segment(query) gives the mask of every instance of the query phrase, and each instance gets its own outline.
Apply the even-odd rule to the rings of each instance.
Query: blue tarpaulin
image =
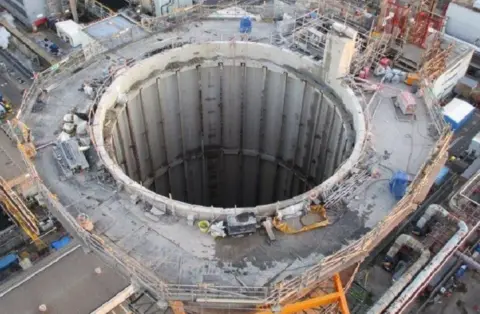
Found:
[[[389,183],[390,192],[392,193],[397,200],[401,199],[405,194],[408,186],[411,180],[410,176],[406,173],[401,171],[397,171],[393,176]]]
[[[13,254],[9,254],[0,258],[0,270],[2,270],[17,262],[18,261],[18,257],[16,254],[12,253]]]
[[[251,17],[243,17],[240,21],[240,25],[239,29],[240,33],[251,33],[252,29],[252,22],[250,18]]]
[[[445,166],[439,171],[439,172],[435,180],[434,184],[438,186],[439,185],[440,185],[445,181],[446,177],[447,176],[449,172],[449,168]]]
[[[65,236],[60,239],[51,243],[51,247],[55,250],[57,250],[57,251],[64,247],[68,245],[71,241],[70,237],[66,236]]]

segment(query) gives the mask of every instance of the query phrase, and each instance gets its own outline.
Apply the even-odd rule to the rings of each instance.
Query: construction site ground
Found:
[[[48,146],[40,150],[35,160],[37,169],[48,188],[56,195],[73,216],[83,213],[88,214],[95,224],[95,232],[115,243],[118,247],[150,268],[163,279],[173,283],[190,283],[213,282],[222,285],[238,285],[261,286],[301,272],[324,256],[332,253],[351,241],[363,235],[389,212],[396,202],[388,189],[388,182],[395,171],[402,170],[414,175],[424,162],[434,142],[428,135],[428,116],[424,106],[419,98],[415,117],[402,117],[397,114],[390,97],[397,94],[399,90],[384,90],[373,102],[373,117],[369,118],[371,125],[371,141],[376,152],[373,156],[377,176],[365,181],[347,199],[348,206],[334,212],[327,212],[332,223],[326,227],[293,236],[277,233],[277,242],[270,243],[263,231],[246,238],[215,240],[208,235],[200,232],[196,226],[189,226],[184,219],[166,215],[155,222],[144,214],[144,204],[132,204],[130,197],[110,182],[94,171],[85,172],[67,180],[62,178],[52,153],[52,147]],[[105,75],[108,66],[120,58],[136,57],[146,52],[162,47],[168,38],[180,37],[185,40],[215,37],[219,40],[219,34],[224,34],[223,39],[233,41],[241,36],[238,32],[238,21],[205,21],[189,24],[174,32],[158,34],[105,55],[97,57],[94,62],[51,88],[45,105],[41,110],[28,114],[25,120],[32,130],[37,142],[46,143],[54,141],[60,131],[62,118],[74,108],[85,112],[92,102],[84,93],[78,90],[83,82]],[[251,39],[269,43],[271,33],[275,28],[274,24],[254,22]],[[408,88],[400,83],[396,88]]]
[[[372,265],[358,274],[355,280],[371,293],[371,297],[374,302],[379,299],[392,284],[392,273],[387,272],[381,265],[385,254],[391,245],[387,245],[385,249],[376,257]],[[473,295],[478,291],[473,288],[478,287],[478,275],[472,270],[468,276],[461,280],[466,282],[467,286],[467,292],[463,293],[456,292],[451,298],[442,298],[443,302],[427,308],[424,313],[477,313],[479,312],[472,312],[473,306],[466,312],[462,312],[461,307],[467,308],[465,299],[468,298],[468,291]],[[458,156],[467,149],[472,139],[480,130],[480,114],[477,109],[475,113],[462,129],[455,134],[450,146],[450,154]],[[464,183],[455,181],[454,188],[446,190],[439,195],[431,196],[435,199],[434,203],[440,204],[448,208],[451,195]],[[407,224],[407,227],[400,233],[410,233],[412,224]],[[455,309],[457,299],[465,303],[457,309]],[[392,244],[396,237],[391,237]],[[471,292],[468,288],[469,284],[472,287]],[[427,198],[424,202],[431,202]],[[451,305],[445,307],[446,302]],[[425,240],[422,236],[419,240]],[[415,219],[411,222],[416,223]]]

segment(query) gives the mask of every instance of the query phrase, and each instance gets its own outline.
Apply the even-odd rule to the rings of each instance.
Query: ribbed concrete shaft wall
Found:
[[[136,89],[129,92],[129,99],[126,109],[122,111],[113,134],[116,160],[130,177],[156,192],[182,201],[209,206],[254,206],[291,198],[319,184],[334,173],[335,169],[348,157],[353,147],[354,134],[345,114],[340,107],[310,84],[286,73],[274,72],[267,67],[251,66],[248,62],[236,65],[231,62],[210,66],[205,62],[192,69],[185,69],[144,82]]]
[[[164,206],[185,215],[191,209],[201,217],[230,211],[219,207],[249,207],[243,209],[266,213],[290,205],[298,204],[305,196],[294,197],[330,178],[341,165],[342,171],[328,182],[329,188],[346,174],[359,155],[365,135],[361,108],[351,90],[339,96],[319,79],[322,70],[318,63],[272,46],[248,43],[212,43],[200,45],[188,45],[142,61],[115,80],[100,101],[95,119],[94,135],[100,157],[118,180],[130,190],[156,206]],[[127,94],[127,105],[115,104],[120,92]],[[185,203],[218,207],[201,207]]]

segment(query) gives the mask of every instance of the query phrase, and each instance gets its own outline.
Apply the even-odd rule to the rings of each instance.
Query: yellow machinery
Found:
[[[44,248],[45,244],[39,239],[40,231],[38,225],[38,221],[34,214],[30,210],[23,201],[12,188],[9,183],[0,177],[0,201],[2,204],[5,211],[35,244],[39,248]],[[21,179],[15,179],[10,182],[21,182]]]
[[[11,134],[9,135],[17,142],[17,146],[21,153],[29,159],[35,158],[36,154],[36,150],[31,133],[31,131],[24,123],[19,120],[14,118],[15,119],[8,120],[8,123]]]
[[[326,208],[322,205],[310,205],[310,212],[305,215],[315,215],[319,217],[319,221],[311,224],[305,225],[301,228],[297,229],[291,226],[286,222],[281,220],[278,216],[274,217],[272,221],[273,226],[280,231],[287,234],[294,234],[298,233],[312,230],[320,227],[324,227],[328,225],[329,221],[326,215]]]
[[[415,84],[419,82],[420,78],[418,74],[416,73],[408,73],[406,79],[404,81],[405,84],[410,86]]]
[[[169,302],[170,307],[172,310],[174,314],[186,314],[186,311],[185,313],[183,302],[179,301],[173,301]]]

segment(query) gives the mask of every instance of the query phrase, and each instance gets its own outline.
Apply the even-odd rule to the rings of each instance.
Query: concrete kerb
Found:
[[[224,208],[197,206],[174,200],[151,191],[129,178],[123,171],[112,159],[107,151],[104,141],[103,126],[107,111],[114,107],[119,91],[128,92],[134,83],[145,80],[155,68],[161,70],[173,62],[186,63],[201,56],[206,59],[226,58],[234,58],[239,61],[245,60],[262,61],[266,60],[281,67],[285,66],[305,71],[312,75],[322,72],[321,64],[303,56],[298,55],[288,50],[265,44],[246,42],[235,42],[233,46],[231,42],[209,42],[201,44],[191,44],[170,50],[140,62],[115,79],[105,92],[99,102],[92,127],[94,141],[100,158],[115,179],[124,186],[127,191],[138,195],[145,201],[154,206],[158,204],[164,205],[172,212],[181,216],[196,215],[197,219],[212,219],[231,214],[252,211],[261,216],[273,215],[276,210],[290,206],[302,204],[312,192],[321,193],[330,189],[348,175],[361,156],[366,137],[366,128],[362,108],[354,93],[349,87],[337,88],[336,92],[344,102],[347,110],[352,114],[356,137],[354,148],[348,160],[338,169],[334,175],[312,190],[288,200],[270,204],[253,207],[239,208]]]

